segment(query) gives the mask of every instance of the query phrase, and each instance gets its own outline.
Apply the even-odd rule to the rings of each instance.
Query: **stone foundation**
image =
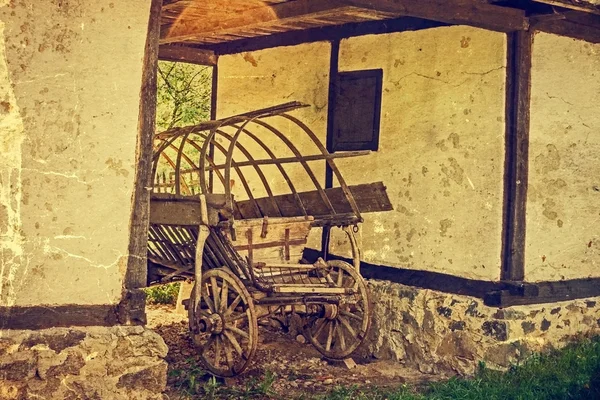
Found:
[[[503,368],[526,358],[529,354],[550,347],[560,347],[575,335],[600,333],[600,302],[599,298],[526,306],[516,306],[502,309],[485,306],[480,299],[406,286],[385,281],[370,280],[369,285],[374,305],[373,322],[365,355],[377,358],[397,360],[416,367],[424,373],[435,373],[441,370],[451,370],[460,374],[472,374],[482,360],[491,368]]]
[[[162,338],[157,334],[141,326],[116,326],[110,327],[55,328],[36,331],[12,330],[0,331],[0,399],[110,399],[114,400],[127,399],[163,399],[161,393],[165,390],[166,382],[167,364],[164,360],[168,350]]]

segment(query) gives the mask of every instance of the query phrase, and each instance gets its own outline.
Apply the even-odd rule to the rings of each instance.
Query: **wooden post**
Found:
[[[147,188],[152,186],[152,175],[153,138],[155,130],[158,51],[162,0],[152,0],[150,7],[150,12],[143,64],[137,138],[137,158],[135,176],[135,183],[132,202],[132,213],[130,221],[130,239],[128,251],[127,267],[124,282],[124,293],[119,308],[119,322],[123,324],[145,324],[146,320],[145,309],[145,295],[141,289],[147,285],[147,262],[146,258],[149,220],[149,192]]]
[[[332,150],[335,109],[338,76],[339,60],[340,40],[335,40],[331,42],[331,48],[329,78],[328,106],[327,127],[326,147],[328,152]],[[323,227],[321,245],[322,252],[321,257],[326,261],[329,248],[330,230],[330,226]],[[333,172],[327,161],[325,164],[325,189],[333,187]]]
[[[525,276],[526,211],[528,178],[528,159],[530,112],[532,48],[533,36],[531,32],[522,31],[507,34],[506,122],[505,194],[504,201],[504,229],[501,280],[522,281]]]

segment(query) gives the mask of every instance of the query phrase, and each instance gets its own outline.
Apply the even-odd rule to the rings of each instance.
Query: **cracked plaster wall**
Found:
[[[339,160],[337,164],[351,184],[383,180],[395,211],[366,215],[360,233],[360,243],[364,260],[372,263],[447,273],[477,279],[498,280],[500,272],[504,154],[504,115],[506,47],[504,34],[463,26],[454,26],[407,32],[349,38],[340,43],[339,71],[383,68],[383,91],[379,151],[358,161]],[[338,246],[347,247],[344,235],[336,235],[332,241],[333,252],[340,253]]]
[[[99,1],[87,2],[77,0],[36,2],[12,0],[0,2],[0,124],[3,133],[0,142],[3,156],[0,165],[0,305],[65,304],[112,304],[120,300],[129,239],[129,222],[132,209],[131,199],[134,181],[136,141],[143,55],[149,16],[149,2],[140,0],[124,2]]]
[[[598,166],[600,150],[600,111],[600,45],[546,33],[537,33],[534,39],[532,73],[531,125],[530,133],[525,279],[531,281],[571,279],[600,276],[600,238],[597,227],[600,220],[600,183]]]
[[[291,112],[317,134],[320,140],[325,144],[327,125],[327,109],[331,45],[326,41],[295,46],[275,48],[247,53],[220,56],[218,66],[218,82],[217,111],[220,118],[292,101],[300,101],[311,106]],[[320,153],[311,140],[300,130],[291,126],[286,120],[276,117],[268,121],[283,132],[304,155]],[[294,157],[286,145],[267,131],[252,124],[248,128],[262,139],[278,157]],[[301,166],[296,164],[285,164],[284,167],[298,191],[314,190],[314,186]],[[273,165],[262,168],[275,194],[290,193],[289,187]],[[243,171],[255,197],[263,197],[267,195],[256,173],[246,167]],[[256,159],[269,159],[268,154],[252,141],[243,136],[239,140]],[[323,162],[308,162],[322,186],[324,185],[325,171]],[[313,229],[309,237],[309,246],[320,248],[320,229]],[[233,192],[237,199],[247,198],[241,185],[234,183]],[[232,180],[239,183],[239,177],[232,170]]]

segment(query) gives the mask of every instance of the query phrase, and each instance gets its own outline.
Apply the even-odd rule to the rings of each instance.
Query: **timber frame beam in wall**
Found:
[[[178,62],[184,62],[208,66],[216,66],[217,64],[218,56],[213,51],[184,46],[172,45],[160,45],[158,53],[159,60]]]
[[[508,281],[522,281],[525,276],[524,266],[525,262],[526,216],[526,211],[528,180],[528,160],[530,113],[532,47],[533,36],[531,32],[521,31],[507,34],[506,105],[506,118],[505,146],[506,150],[505,165],[504,230],[501,279]]]

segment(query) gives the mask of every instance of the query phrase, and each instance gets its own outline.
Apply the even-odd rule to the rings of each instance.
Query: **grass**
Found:
[[[321,399],[326,400],[447,400],[453,399],[464,400],[528,400],[573,399],[600,399],[600,336],[589,339],[583,339],[562,349],[534,355],[520,365],[513,366],[506,372],[491,370],[481,363],[478,371],[473,378],[455,378],[442,382],[433,383],[417,392],[406,385],[392,390],[384,390],[376,388],[362,389],[354,387],[349,388],[339,387]]]
[[[178,295],[180,286],[180,283],[168,283],[170,284],[158,285],[146,288],[144,290],[146,294],[147,302],[151,304],[170,304],[175,305],[177,300]]]
[[[514,365],[505,372],[488,369],[483,362],[473,378],[454,378],[417,388],[405,384],[396,388],[360,387],[337,387],[328,393],[319,395],[307,393],[295,397],[299,400],[487,400],[509,400],[600,399],[600,337],[582,339],[561,349],[534,355],[520,365]],[[271,399],[292,398],[275,394],[271,387],[278,377],[268,371],[260,379],[250,378],[244,389],[230,388],[223,385],[191,362],[185,370],[172,371],[176,378],[178,391],[183,395],[182,399]]]
[[[188,367],[184,369],[178,369],[171,371],[170,375],[175,381],[175,387],[181,395],[179,399],[205,399],[209,400],[222,399],[273,399],[278,398],[272,387],[277,377],[274,373],[267,371],[261,378],[252,377],[248,380],[243,388],[227,387],[219,380],[205,371],[196,364],[192,358],[187,361]]]

